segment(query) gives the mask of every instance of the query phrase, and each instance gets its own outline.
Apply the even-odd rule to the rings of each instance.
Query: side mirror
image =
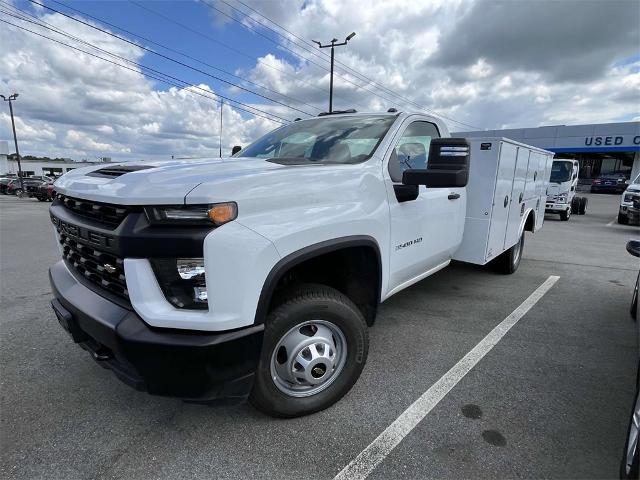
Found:
[[[406,185],[423,185],[436,188],[457,187],[463,187],[467,185],[469,168],[470,148],[468,141],[464,138],[440,138],[431,141],[427,169],[408,169],[403,172],[402,183]]]
[[[627,243],[626,248],[627,252],[634,256],[639,257],[640,257],[640,241],[636,240],[632,240]]]
[[[232,149],[232,155],[234,155],[239,152],[241,151],[242,147],[238,145],[234,145]]]

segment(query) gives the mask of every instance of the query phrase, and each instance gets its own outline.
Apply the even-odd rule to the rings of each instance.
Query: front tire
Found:
[[[309,284],[300,287],[291,292],[283,303],[271,312],[266,321],[263,348],[253,388],[249,400],[255,408],[269,415],[288,418],[307,415],[327,408],[344,396],[352,387],[359,377],[366,362],[369,342],[367,325],[361,312],[351,300],[335,289],[322,285]]]
[[[640,413],[640,400],[637,389],[634,405],[631,412],[629,425],[627,431],[627,436],[620,466],[620,479],[638,479],[640,466],[638,447],[638,428],[634,422],[634,416],[637,417]]]
[[[571,214],[571,210],[569,208],[568,210],[560,212],[560,217],[561,221],[568,221],[570,218]]]
[[[627,215],[622,215],[624,214],[620,213],[618,215],[617,221],[618,223],[623,225],[627,225],[629,221]]]

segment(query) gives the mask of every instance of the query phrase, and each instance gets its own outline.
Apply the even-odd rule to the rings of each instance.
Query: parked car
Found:
[[[626,181],[628,178],[626,172],[610,172],[612,173],[602,174],[592,181],[591,190],[590,188],[591,193],[598,193],[602,192],[613,193],[622,193],[627,187]]]
[[[7,194],[19,195],[23,191],[24,186],[24,191],[27,195],[31,196],[35,193],[35,189],[39,186],[45,181],[31,178],[24,178],[21,185],[20,178],[15,178],[10,181],[7,186]]]
[[[54,182],[48,182],[44,183],[37,187],[37,190],[33,196],[40,201],[53,201],[55,195]]]
[[[618,223],[623,224],[627,224],[629,219],[628,209],[632,207],[634,198],[640,196],[640,172],[634,179],[630,181],[626,189],[622,194],[620,204],[618,216]]]
[[[4,177],[0,178],[0,193],[3,194],[8,194],[7,190],[8,184],[16,177]]]
[[[640,453],[638,450],[638,442],[640,430],[640,358],[638,364],[639,371],[636,377],[636,396],[630,416],[628,431],[620,467],[620,478],[625,479],[639,479],[639,473]],[[639,308],[638,299],[640,287],[640,271],[638,275],[632,297],[630,312],[632,317],[636,322],[638,334],[638,339],[640,344],[640,331]],[[632,240],[627,243],[627,251],[632,255],[636,257],[640,257],[640,240]]]

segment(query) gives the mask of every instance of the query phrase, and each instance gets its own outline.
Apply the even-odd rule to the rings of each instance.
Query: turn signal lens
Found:
[[[232,202],[228,202],[230,203],[217,204],[213,206],[208,212],[208,217],[216,226],[220,226],[233,220],[237,217],[237,205]]]
[[[145,207],[145,211],[150,223],[158,225],[193,226],[197,226],[210,227],[212,223],[216,226],[220,226],[231,221],[236,219],[238,211],[236,202],[225,202],[225,203],[202,205],[197,205],[153,206]]]

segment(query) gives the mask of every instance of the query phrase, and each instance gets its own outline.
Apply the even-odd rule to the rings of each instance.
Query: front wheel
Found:
[[[633,408],[631,412],[629,425],[627,432],[627,437],[620,466],[620,479],[639,479],[639,466],[640,462],[638,448],[639,431],[638,422],[640,418],[640,397],[637,390]]]
[[[617,222],[620,224],[626,225],[629,223],[628,216],[621,213],[618,214]]]
[[[366,361],[369,343],[367,326],[362,314],[353,302],[340,292],[327,286],[310,284],[302,286],[291,292],[283,303],[270,313],[266,321],[263,348],[253,388],[249,400],[259,410],[276,417],[297,417],[313,413],[327,408],[344,396],[359,378]]]
[[[571,215],[571,211],[569,208],[568,210],[560,212],[560,217],[561,221],[568,221]]]

